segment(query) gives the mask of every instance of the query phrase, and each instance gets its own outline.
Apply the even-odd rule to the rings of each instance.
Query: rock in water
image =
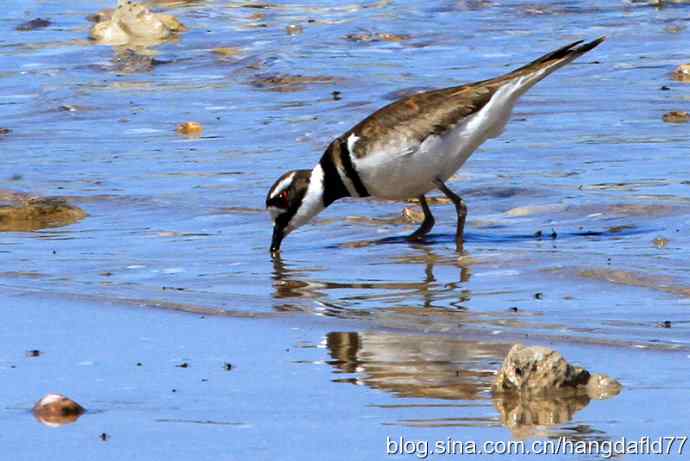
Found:
[[[676,80],[683,82],[690,82],[690,64],[681,64],[673,71],[672,77]]]
[[[189,121],[187,122],[181,123],[177,125],[176,130],[180,134],[191,137],[200,137],[203,132],[203,126],[201,123],[193,121]]]
[[[153,45],[174,37],[177,33],[186,31],[186,27],[178,20],[174,16],[152,12],[143,5],[120,0],[117,7],[110,16],[106,15],[94,17],[102,20],[93,26],[89,36],[103,44],[115,46],[130,44]]]
[[[5,231],[13,232],[30,231],[51,227],[57,227],[75,223],[88,215],[83,210],[70,204],[64,199],[57,197],[37,197],[19,193],[0,190],[0,232]]]
[[[687,123],[690,119],[690,115],[688,112],[680,111],[670,111],[672,112],[665,113],[662,118],[664,122],[669,123]]]
[[[60,394],[48,394],[35,404],[32,411],[37,419],[42,423],[51,427],[55,427],[75,422],[85,411],[83,407],[74,401]]]
[[[495,383],[491,389],[496,393],[515,393],[523,395],[533,395],[583,394],[595,398],[614,395],[620,392],[620,383],[604,375],[593,375],[583,368],[571,365],[556,351],[543,347],[536,346],[527,347],[518,343],[511,348],[499,372]]]

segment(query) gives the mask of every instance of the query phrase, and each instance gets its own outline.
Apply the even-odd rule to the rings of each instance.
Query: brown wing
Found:
[[[481,109],[490,99],[496,88],[488,85],[482,86],[467,85],[420,93],[401,99],[377,111],[362,121],[346,134],[345,139],[351,133],[359,138],[352,152],[357,158],[362,158],[372,151],[391,142],[412,147],[417,146],[430,135],[443,133],[460,120]]]
[[[603,37],[589,43],[579,46],[583,41],[576,42],[553,51],[528,64],[500,77],[470,84],[425,92],[406,97],[380,109],[369,116],[342,136],[345,141],[352,133],[360,139],[355,143],[352,153],[359,159],[371,152],[390,143],[406,146],[411,150],[417,147],[430,135],[443,133],[466,117],[480,110],[491,98],[494,93],[505,83],[521,76],[535,74],[541,70],[546,69],[540,79],[595,47],[605,39]]]

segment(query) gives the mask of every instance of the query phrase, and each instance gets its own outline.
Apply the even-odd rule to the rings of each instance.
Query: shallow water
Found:
[[[105,458],[133,449],[141,433],[161,442],[141,453],[142,458],[314,458],[327,447],[359,460],[385,456],[385,435],[435,440],[461,433],[467,439],[486,440],[571,433],[590,438],[679,433],[686,430],[690,279],[687,269],[690,215],[688,125],[663,123],[664,112],[687,109],[690,87],[669,77],[676,65],[687,61],[687,5],[653,7],[610,0],[586,7],[579,2],[534,3],[522,2],[277,2],[255,9],[238,2],[200,1],[166,9],[190,29],[177,40],[150,49],[158,65],[122,66],[122,52],[88,42],[88,16],[112,2],[10,1],[0,21],[0,126],[13,130],[1,138],[0,189],[66,197],[90,215],[75,225],[28,232],[0,233],[1,280],[5,309],[3,374],[14,386],[4,399],[3,436],[27,460],[50,452],[59,438],[69,453],[86,447]],[[262,207],[267,189],[284,170],[312,167],[329,141],[405,90],[452,85],[496,76],[571,40],[609,36],[601,47],[540,83],[520,102],[504,135],[483,145],[451,182],[470,208],[465,256],[454,254],[452,206],[433,205],[437,224],[427,244],[410,244],[395,238],[415,230],[398,219],[404,203],[342,200],[286,240],[281,259],[269,258],[270,222]],[[586,367],[621,379],[625,391],[615,399],[592,402],[572,417],[538,430],[510,428],[486,390],[512,342],[548,344]],[[252,367],[237,366],[232,391],[188,383],[193,394],[168,397],[169,388],[181,385],[175,361],[198,359],[220,376],[227,349]],[[40,426],[26,410],[48,390],[71,395],[92,410],[75,424],[55,431]],[[192,119],[204,125],[200,139],[177,135],[176,124]],[[351,41],[348,34],[407,34],[402,41]],[[131,361],[165,363],[145,378],[132,375]],[[29,32],[14,28],[36,17],[51,19],[51,26]],[[33,361],[23,358],[24,351],[37,347],[47,353]],[[223,56],[211,51],[221,47],[239,48],[238,56]],[[287,84],[272,77],[287,75],[314,78]],[[107,456],[97,434],[112,433]],[[289,36],[287,25],[300,24],[305,32]],[[224,446],[228,438],[247,441],[241,446]],[[23,442],[30,438],[41,441],[33,451]],[[219,421],[233,424],[195,424],[188,421]]]

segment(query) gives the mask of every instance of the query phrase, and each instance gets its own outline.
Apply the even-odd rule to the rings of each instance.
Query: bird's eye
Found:
[[[288,192],[289,191],[285,190],[279,194],[279,198],[282,205],[286,208],[288,207]]]

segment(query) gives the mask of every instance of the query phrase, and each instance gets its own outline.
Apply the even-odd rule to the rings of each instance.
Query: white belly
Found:
[[[474,151],[487,139],[500,135],[508,121],[515,103],[520,95],[531,85],[523,77],[501,87],[480,111],[463,119],[453,128],[440,136],[431,135],[415,148],[399,143],[393,143],[380,150],[360,159],[353,158],[353,163],[366,187],[372,196],[388,199],[405,199],[420,196],[436,188],[433,182],[436,178],[446,181],[460,168]]]

